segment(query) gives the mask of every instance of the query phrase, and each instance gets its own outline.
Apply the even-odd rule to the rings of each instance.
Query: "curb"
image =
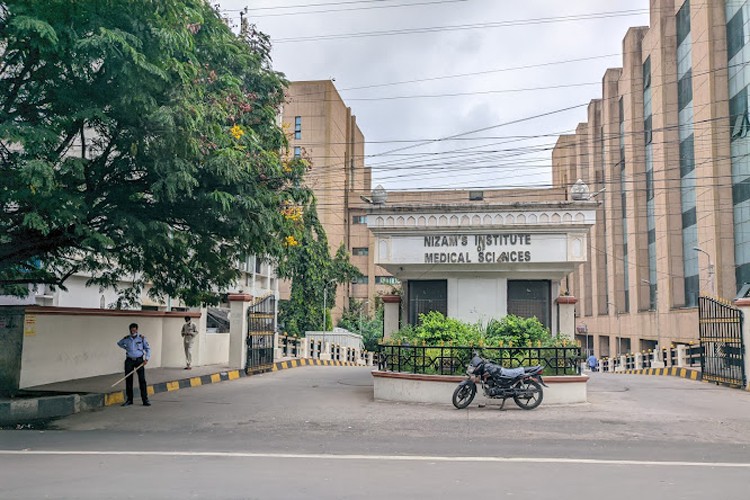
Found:
[[[674,376],[695,381],[702,381],[702,372],[688,368],[672,367],[666,368],[652,368],[635,370],[635,369],[621,371],[611,372],[610,373],[618,374],[639,375]]]
[[[0,426],[9,426],[64,417],[73,414],[119,404],[125,401],[125,390],[110,393],[70,394],[13,400],[0,402]],[[277,362],[267,368],[251,372],[246,374],[244,370],[230,370],[194,377],[190,377],[146,386],[148,395],[176,391],[181,389],[229,381],[261,373],[273,372],[303,366],[362,366],[352,362],[337,361],[303,358]]]

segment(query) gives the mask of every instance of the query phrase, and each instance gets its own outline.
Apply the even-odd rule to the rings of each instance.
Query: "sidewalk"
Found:
[[[27,388],[15,398],[0,398],[0,426],[5,426],[54,419],[80,412],[123,403],[125,399],[124,390],[125,380],[112,387],[114,383],[125,374],[119,373],[66,381]],[[221,365],[208,365],[186,370],[179,368],[160,368],[146,369],[147,390],[149,395],[237,379],[255,374],[246,375],[244,370],[231,369]],[[316,359],[288,359],[277,360],[269,371],[274,371],[302,366],[355,366],[357,364],[339,361],[323,361]],[[136,379],[134,385],[135,398],[139,398]]]

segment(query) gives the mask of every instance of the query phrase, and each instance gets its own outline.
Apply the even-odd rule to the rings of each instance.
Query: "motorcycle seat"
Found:
[[[508,378],[514,378],[524,374],[526,370],[522,367],[518,368],[501,368],[501,376]]]
[[[541,365],[536,365],[538,366],[532,366],[524,367],[525,373],[533,372],[538,370],[542,368]]]

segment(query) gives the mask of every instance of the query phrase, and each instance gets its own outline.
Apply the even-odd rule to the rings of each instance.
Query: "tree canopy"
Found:
[[[3,0],[0,4],[0,268],[0,285],[6,293],[24,294],[29,284],[46,283],[60,285],[75,272],[91,275],[90,284],[115,287],[122,281],[134,282],[134,294],[149,283],[151,295],[182,297],[189,305],[216,301],[217,295],[238,277],[236,262],[249,253],[277,257],[296,244],[293,208],[307,204],[311,195],[300,183],[308,163],[289,157],[285,135],[276,122],[284,97],[284,77],[271,69],[269,38],[252,30],[242,36],[235,36],[205,0],[106,0],[86,2],[63,0]]]
[[[301,213],[298,221],[296,245],[289,249],[287,257],[280,265],[277,272],[280,277],[292,280],[292,287],[289,301],[281,304],[280,319],[286,332],[295,335],[302,335],[307,331],[319,331],[324,328],[328,330],[331,326],[330,309],[335,306],[335,297],[338,284],[346,283],[362,274],[349,260],[349,255],[344,246],[340,246],[333,259],[331,258],[327,236],[318,218],[315,204],[312,204]],[[323,326],[324,315],[327,322]],[[325,298],[325,311],[323,304]]]

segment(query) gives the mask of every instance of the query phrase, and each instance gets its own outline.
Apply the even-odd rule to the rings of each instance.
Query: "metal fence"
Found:
[[[541,365],[546,375],[581,375],[582,350],[578,347],[490,347],[480,348],[476,347],[385,345],[381,345],[378,354],[378,365],[380,370],[418,374],[459,375],[465,374],[466,368],[474,355],[478,355],[506,368]]]
[[[699,334],[703,355],[701,367],[703,380],[734,386],[744,387],[746,383],[744,368],[744,348],[742,334],[743,315],[741,310],[723,301],[710,297],[701,296],[699,300]]]

